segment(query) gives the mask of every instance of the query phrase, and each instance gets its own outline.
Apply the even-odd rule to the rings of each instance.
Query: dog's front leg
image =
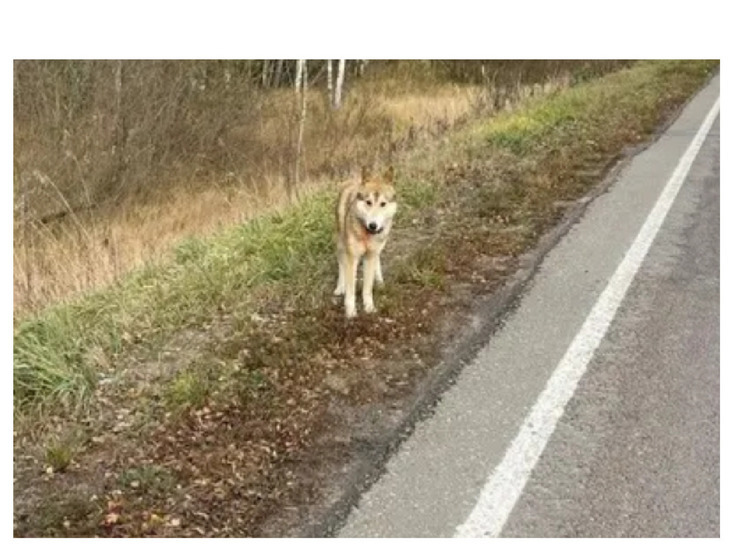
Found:
[[[378,253],[367,252],[364,258],[363,283],[363,290],[362,294],[363,298],[363,304],[365,312],[370,313],[375,312],[375,305],[374,307],[372,292],[374,280],[378,271]]]
[[[381,266],[380,255],[380,251],[375,254],[375,282],[382,285],[384,283]]]
[[[338,264],[338,276],[337,285],[334,292],[334,296],[339,296],[345,294],[345,270],[346,254],[344,250],[337,250]]]
[[[356,273],[359,261],[359,255],[348,252],[345,254],[344,273],[344,293],[345,313],[348,319],[357,316],[355,301],[355,287]]]

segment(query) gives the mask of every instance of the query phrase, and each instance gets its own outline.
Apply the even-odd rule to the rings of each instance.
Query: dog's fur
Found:
[[[335,295],[344,295],[345,314],[349,318],[356,317],[355,288],[358,265],[362,257],[363,263],[363,285],[362,294],[364,310],[369,313],[376,312],[372,295],[373,283],[383,283],[380,259],[380,254],[388,239],[397,207],[393,183],[394,171],[392,166],[380,177],[371,175],[367,168],[363,167],[360,179],[343,186],[338,199],[336,221],[336,239],[339,273]]]

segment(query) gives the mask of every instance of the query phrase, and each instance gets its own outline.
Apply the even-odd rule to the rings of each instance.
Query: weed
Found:
[[[58,441],[48,445],[45,450],[45,463],[49,466],[56,472],[65,471],[70,464],[74,455],[74,450],[67,442]]]
[[[165,493],[175,486],[176,481],[172,473],[166,468],[153,464],[145,464],[140,466],[134,467],[123,471],[119,476],[117,481],[121,487],[151,494],[160,494]]]
[[[169,382],[165,392],[165,400],[169,409],[179,412],[204,406],[207,402],[210,391],[208,376],[205,372],[195,370],[191,369],[180,372]]]

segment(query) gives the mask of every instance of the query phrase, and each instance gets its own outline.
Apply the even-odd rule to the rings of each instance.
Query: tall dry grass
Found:
[[[259,61],[16,61],[14,68],[14,315],[17,320],[48,305],[110,283],[136,267],[167,255],[170,247],[189,236],[202,235],[286,205],[290,189],[310,191],[326,187],[364,164],[390,162],[400,151],[487,111],[500,109],[536,92],[561,88],[590,71],[603,72],[614,67],[612,63],[548,62],[471,61],[462,63],[438,61],[382,61],[368,64],[365,76],[350,72],[343,106],[338,112],[330,109],[324,85],[323,60],[312,63],[306,127],[300,163],[302,184],[294,184],[296,117],[291,64],[270,66],[270,87],[263,87],[266,65]]]

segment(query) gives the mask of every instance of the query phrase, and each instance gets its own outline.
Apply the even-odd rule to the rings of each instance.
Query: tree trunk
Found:
[[[296,96],[300,91],[303,71],[302,69],[306,62],[302,59],[298,59],[296,63],[295,89]]]
[[[115,159],[112,171],[111,182],[109,186],[112,190],[118,190],[121,186],[122,178],[126,169],[125,152],[127,140],[127,132],[125,118],[125,113],[122,108],[123,100],[123,87],[124,73],[122,59],[116,62],[114,81],[115,91],[115,125],[113,147],[114,155]],[[88,203],[90,206],[90,199]]]
[[[273,84],[275,88],[278,88],[281,82],[281,79],[283,67],[283,60],[277,60],[276,63],[274,80],[274,84]]]
[[[327,87],[329,102],[330,106],[333,106],[334,101],[333,82],[333,60],[327,60]]]
[[[336,85],[334,97],[334,101],[333,105],[334,109],[338,109],[341,107],[342,99],[342,89],[344,80],[345,64],[345,59],[340,59],[338,64]]]
[[[122,74],[122,61],[118,60],[116,63],[115,72],[115,99],[116,139],[115,144],[118,150],[123,146],[124,140],[124,125],[121,107],[122,103],[122,83],[123,79]]]
[[[262,65],[261,84],[262,88],[267,88],[269,81],[269,76],[270,60],[264,60]]]
[[[296,86],[296,91],[298,114],[298,133],[295,156],[294,183],[292,187],[292,192],[288,193],[290,198],[298,199],[299,195],[300,175],[301,163],[303,148],[303,139],[307,105],[307,68],[305,60],[299,60],[297,65]]]

